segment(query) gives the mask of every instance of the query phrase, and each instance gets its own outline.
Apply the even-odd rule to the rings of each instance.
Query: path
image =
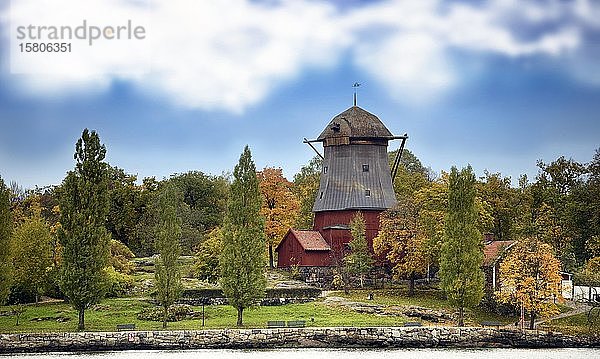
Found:
[[[585,303],[577,302],[569,302],[570,305],[573,305],[573,309],[570,311],[563,313],[561,313],[555,316],[534,322],[537,327],[538,325],[552,320],[564,318],[587,312],[591,307]]]

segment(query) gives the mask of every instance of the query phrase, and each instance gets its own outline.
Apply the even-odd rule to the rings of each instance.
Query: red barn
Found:
[[[323,163],[319,188],[313,208],[315,215],[312,231],[304,231],[290,230],[277,248],[278,258],[278,267],[283,268],[293,265],[308,266],[331,266],[343,258],[349,250],[348,244],[352,239],[349,228],[352,219],[358,212],[362,213],[366,223],[366,237],[372,252],[372,242],[379,232],[379,216],[381,212],[394,206],[396,201],[392,183],[392,171],[388,163],[387,145],[390,140],[399,139],[406,140],[406,136],[394,136],[385,126],[378,117],[354,105],[333,118],[317,139],[309,142],[321,142],[324,149]],[[396,167],[399,162],[399,155],[394,163]]]

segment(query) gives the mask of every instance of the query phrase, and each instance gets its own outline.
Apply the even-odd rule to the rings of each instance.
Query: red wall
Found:
[[[278,259],[277,268],[285,268],[292,265],[307,266],[328,266],[331,264],[330,251],[304,251],[304,250],[295,236],[289,231],[278,248]]]
[[[359,211],[353,210],[346,210],[342,211],[334,211],[316,212],[313,226],[313,230],[319,231],[332,248],[332,253],[331,257],[332,261],[329,265],[335,264],[335,260],[340,260],[348,250],[347,245],[352,239],[350,231],[342,229],[326,229],[325,227],[338,225],[349,226],[352,219]],[[373,253],[373,239],[377,236],[379,229],[379,218],[381,211],[361,211],[366,225],[366,237],[371,253]]]

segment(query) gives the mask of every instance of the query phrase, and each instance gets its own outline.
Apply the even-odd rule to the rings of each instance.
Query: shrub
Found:
[[[132,290],[134,286],[134,281],[132,276],[126,274],[120,273],[112,267],[108,267],[105,271],[106,275],[106,297],[119,297],[124,296]]]
[[[170,322],[180,321],[186,319],[190,319],[194,318],[196,314],[190,305],[182,304],[176,304],[169,306],[167,314],[167,321]],[[137,318],[140,320],[154,321],[163,322],[163,308],[158,306],[155,307],[143,308],[141,312],[137,314]]]

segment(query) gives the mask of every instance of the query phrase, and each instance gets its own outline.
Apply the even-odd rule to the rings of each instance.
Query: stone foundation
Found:
[[[577,337],[554,333],[506,329],[442,327],[390,327],[346,328],[331,328],[240,329],[179,331],[157,331],[109,332],[0,334],[0,353],[23,352],[72,351],[99,351],[145,349],[192,349],[215,348],[286,348],[309,347],[345,348],[352,347],[386,348],[459,347],[463,348],[498,347],[539,348],[574,347],[600,347],[600,338]]]

